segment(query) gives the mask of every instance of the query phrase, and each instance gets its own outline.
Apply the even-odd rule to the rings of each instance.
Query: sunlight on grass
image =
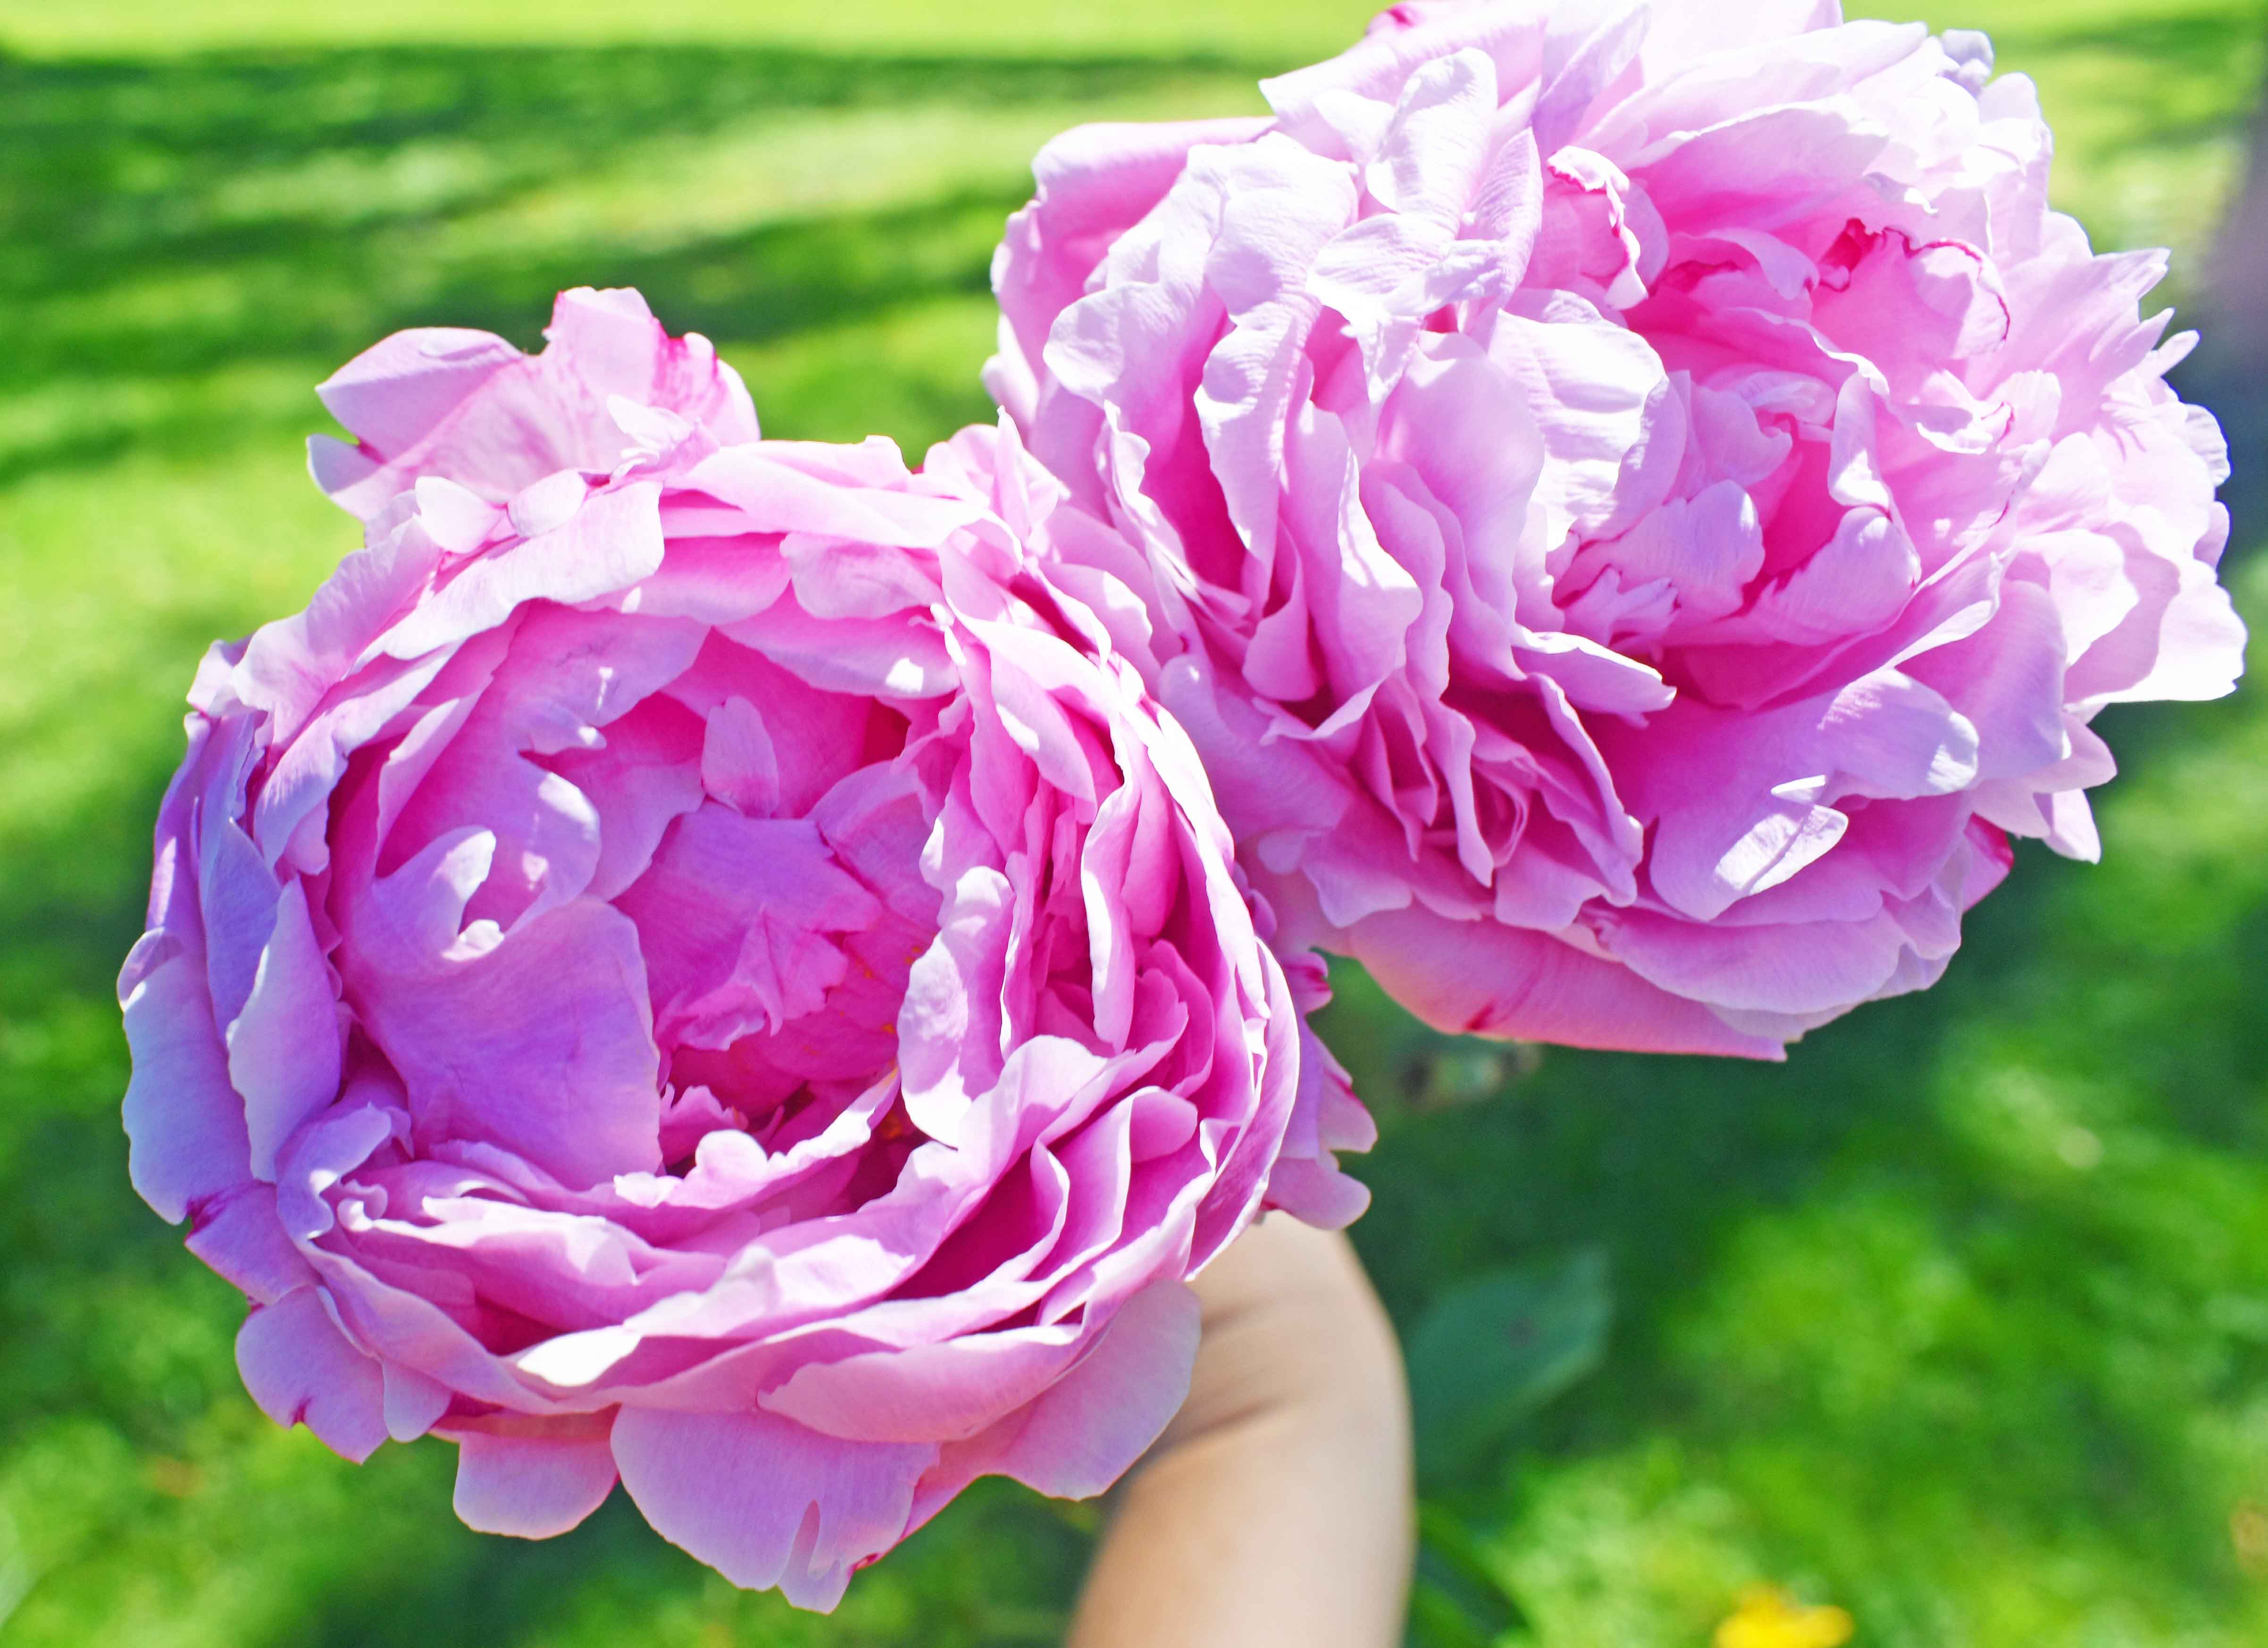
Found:
[[[514,41],[540,38],[585,42],[648,39],[659,32],[689,40],[793,41],[858,50],[914,48],[1056,52],[1150,47],[1168,40],[1205,49],[1322,53],[1356,35],[1377,6],[1367,0],[1304,0],[1295,6],[1214,0],[1148,0],[1141,5],[1093,0],[1027,0],[1017,5],[939,6],[931,0],[838,0],[822,6],[786,0],[730,0],[674,11],[659,26],[654,14],[601,0],[550,0],[534,30],[525,8],[499,0],[397,0],[387,7],[352,11],[311,7],[288,0],[201,0],[192,6],[161,0],[96,0],[70,7],[42,7],[25,0],[0,3],[0,38],[41,54],[168,50],[250,44],[448,39]]]
[[[785,438],[852,441],[879,432],[897,440],[909,464],[918,464],[928,445],[966,423],[991,421],[996,412],[968,364],[990,352],[998,313],[989,296],[973,295],[935,300],[830,327],[808,329],[768,344],[725,347],[725,357],[744,374],[758,402],[767,434]]]
[[[814,110],[759,115],[706,135],[675,136],[630,146],[595,167],[534,189],[482,217],[476,245],[534,252],[600,243],[652,251],[824,212],[883,210],[947,194],[1012,194],[1026,188],[1033,156],[1053,135],[1086,120],[1153,118],[1163,111],[1196,107],[1243,114],[1262,104],[1246,78],[1196,77],[1143,96],[1077,104],[1044,102],[997,110],[938,105],[904,109]]]

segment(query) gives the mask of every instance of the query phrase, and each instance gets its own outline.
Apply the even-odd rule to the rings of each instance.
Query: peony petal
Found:
[[[416,658],[497,626],[525,602],[548,600],[570,605],[614,595],[659,570],[664,552],[658,515],[659,487],[652,483],[635,483],[594,496],[566,523],[537,537],[520,541],[480,556],[372,644],[371,651],[403,658]]]
[[[278,1148],[295,1129],[336,1097],[341,1076],[342,1043],[336,990],[331,970],[313,935],[303,884],[294,879],[278,900],[275,925],[243,1012],[230,1027],[227,1037],[229,1078],[244,1100],[253,1176],[272,1182]]]
[[[1435,1027],[1449,1032],[1633,1051],[1729,1054],[1771,1060],[1785,1056],[1778,1041],[1738,1034],[1701,1004],[1669,994],[1619,965],[1547,935],[1480,923],[1455,923],[1414,909],[1371,916],[1348,931],[1349,948],[1390,993]]]
[[[814,1012],[850,969],[841,936],[870,929],[881,916],[880,904],[836,862],[815,825],[805,819],[750,819],[712,802],[677,820],[647,874],[620,897],[615,907],[638,926],[656,1017],[672,1033],[698,1046],[721,1048],[757,1029],[777,1032],[790,1020]]]
[[[917,1481],[937,1457],[934,1445],[843,1444],[769,1414],[681,1413],[632,1407],[616,1418],[610,1445],[625,1488],[656,1531],[747,1589],[778,1588],[799,1607],[828,1609],[840,1599],[852,1568],[895,1544],[906,1530]]]
[[[407,1443],[423,1436],[449,1411],[455,1395],[444,1383],[412,1368],[382,1361],[384,1381],[383,1409],[387,1432],[393,1440]]]
[[[460,1450],[453,1506],[466,1525],[480,1532],[533,1539],[554,1537],[574,1529],[601,1505],[619,1478],[608,1435],[561,1438],[465,1430],[453,1433]]]
[[[911,1511],[914,1522],[924,1521],[950,1497],[980,1475],[1005,1474],[1050,1497],[1085,1499],[1107,1490],[1154,1444],[1186,1399],[1199,1336],[1199,1311],[1195,1293],[1181,1284],[1162,1281],[1125,1302],[1088,1357],[1028,1408],[971,1439],[946,1446]]]
[[[428,434],[441,420],[500,370],[526,359],[519,350],[493,335],[460,328],[437,327],[400,332],[359,356],[317,387],[326,409],[378,455],[389,456],[405,451]]]
[[[199,1204],[250,1182],[250,1148],[242,1103],[230,1085],[225,1046],[213,1021],[201,955],[179,938],[153,929],[136,944],[122,975],[123,1023],[132,1057],[132,1077],[123,1102],[130,1177],[137,1192],[161,1217],[176,1223]]]
[[[764,1395],[763,1407],[822,1433],[855,1441],[920,1443],[959,1439],[974,1434],[1039,1396],[1084,1354],[1084,1334],[1077,1325],[1058,1325],[973,1335],[803,1367],[780,1388]]]
[[[254,1302],[267,1306],[316,1278],[281,1225],[275,1187],[248,1182],[234,1191],[201,1202],[185,1246]]]
[[[237,1360],[247,1390],[268,1417],[284,1427],[303,1424],[342,1456],[361,1463],[387,1438],[384,1380],[379,1363],[350,1344],[331,1316],[320,1289],[303,1286],[250,1313],[237,1337]]]
[[[549,912],[475,954],[453,953],[423,972],[350,977],[365,1002],[364,1026],[402,1077],[421,1137],[467,1137],[491,1140],[572,1184],[593,1184],[620,1173],[659,1167],[657,1060],[637,931],[627,916],[582,899]]]

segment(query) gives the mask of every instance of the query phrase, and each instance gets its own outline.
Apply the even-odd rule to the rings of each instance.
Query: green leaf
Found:
[[[1493,1635],[1475,1623],[1458,1603],[1433,1584],[1422,1571],[1414,1578],[1410,1601],[1409,1628],[1405,1636],[1405,1648],[1489,1648]]]
[[[1428,1499],[1418,1506],[1419,1545],[1411,1594],[1406,1648],[1487,1648],[1507,1632],[1529,1630],[1531,1623],[1518,1600],[1494,1572],[1464,1519],[1446,1506]]]
[[[1604,1353],[1613,1309],[1605,1251],[1593,1247],[1492,1273],[1463,1283],[1438,1299],[1407,1340],[1406,1353],[1414,1407],[1420,1478],[1431,1482],[1454,1476],[1499,1443],[1521,1421],[1594,1368]]]

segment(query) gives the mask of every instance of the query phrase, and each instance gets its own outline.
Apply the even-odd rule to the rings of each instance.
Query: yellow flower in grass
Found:
[[[1775,1586],[1756,1585],[1742,1593],[1734,1612],[1718,1625],[1712,1637],[1713,1648],[1839,1648],[1853,1636],[1854,1625],[1851,1615],[1840,1607],[1805,1605]]]

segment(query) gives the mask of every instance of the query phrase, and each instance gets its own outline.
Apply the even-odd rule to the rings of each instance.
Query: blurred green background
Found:
[[[4,0],[0,29],[0,1644],[64,1648],[623,1648],[1043,1643],[1057,1639],[1097,1516],[996,1485],[972,1494],[818,1620],[733,1590],[650,1535],[619,1497],[576,1534],[539,1546],[471,1535],[448,1512],[451,1448],[389,1447],[358,1470],[254,1412],[230,1353],[241,1305],[129,1193],[116,1108],[127,1073],[111,979],[140,922],[150,817],[179,747],[180,697],[203,643],[297,606],[355,536],[305,481],[298,438],[321,421],[310,386],[383,333],[416,323],[488,326],[531,346],[559,285],[637,283],[673,328],[706,331],[751,380],[769,433],[844,438],[882,429],[915,450],[988,410],[976,379],[991,336],[986,259],[1040,141],[1076,120],[1249,110],[1256,76],[1334,50],[1359,27],[1362,0],[718,3],[690,14],[600,0],[401,0],[379,12],[283,0]],[[2268,711],[2254,692],[2218,705],[2118,713],[2100,869],[2028,855],[1937,991],[1858,1012],[1773,1068],[1493,1048],[1424,1034],[1349,975],[1327,1027],[1382,1119],[1362,1251],[1421,1355],[1470,1313],[1510,1312],[1532,1355],[1495,1412],[1433,1430],[1418,1643],[1699,1645],[1755,1581],[1848,1608],[1867,1648],[2230,1648],[2268,1642]],[[2258,0],[1979,0],[1928,20],[1993,30],[2004,66],[2034,73],[2062,138],[2056,187],[2105,245],[2172,244],[2179,301],[2237,177],[2264,60]],[[2236,552],[2230,574],[2256,626],[2268,612],[2268,563]]]

